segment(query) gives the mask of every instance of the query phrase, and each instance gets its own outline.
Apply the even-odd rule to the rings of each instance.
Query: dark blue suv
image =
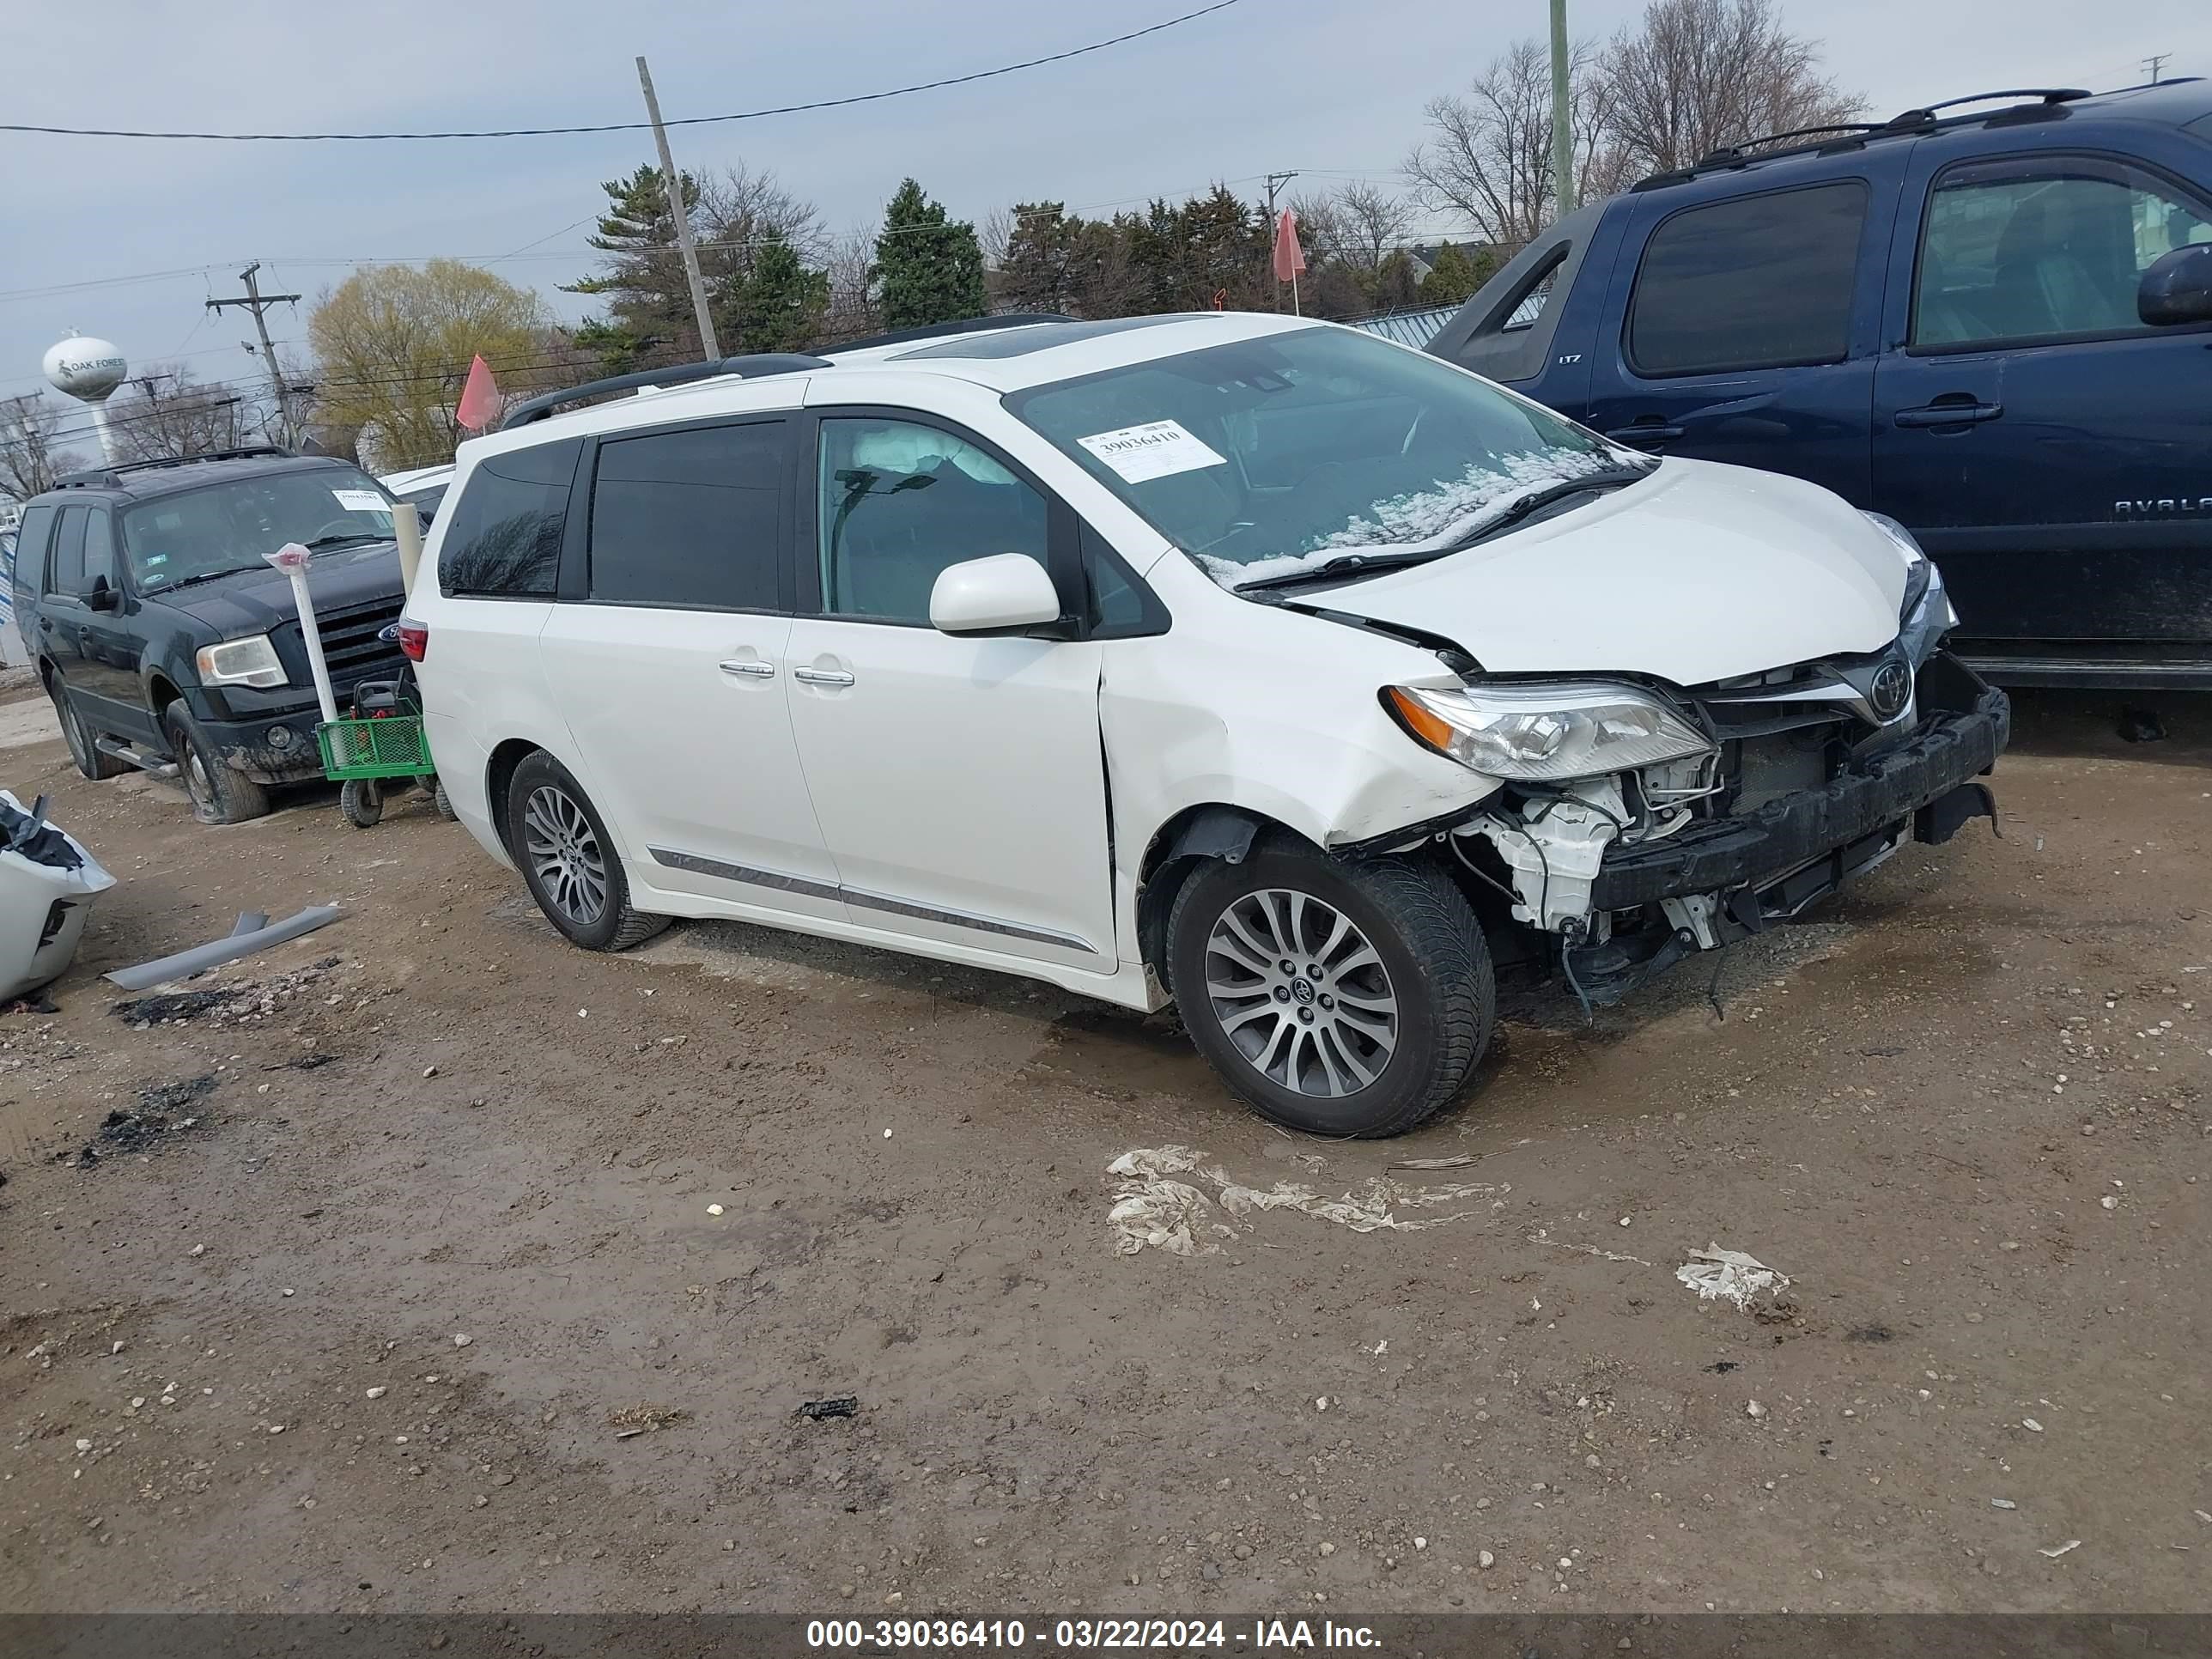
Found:
[[[2212,687],[2212,82],[2185,81],[2097,95],[2074,90],[2010,94],[1905,114],[1881,125],[1824,130],[1723,152],[1570,215],[1528,245],[1449,322],[1427,348],[1639,448],[1791,472],[1910,527],[1942,568],[1963,623],[1954,639],[1973,665],[2001,683],[2164,687]]]

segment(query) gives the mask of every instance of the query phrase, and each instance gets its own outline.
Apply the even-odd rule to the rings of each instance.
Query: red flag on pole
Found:
[[[1278,282],[1294,282],[1297,276],[1308,268],[1299,241],[1294,210],[1285,208],[1279,216],[1276,227],[1273,258],[1273,274]]]
[[[492,424],[501,410],[501,394],[489,366],[480,354],[475,356],[456,410],[459,425],[471,431],[482,432]]]

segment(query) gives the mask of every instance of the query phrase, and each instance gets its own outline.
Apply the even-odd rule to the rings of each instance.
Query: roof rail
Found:
[[[1832,147],[1881,137],[1923,132],[1938,125],[1937,112],[1971,104],[2013,98],[2035,98],[2047,108],[2094,94],[2081,88],[2019,88],[1977,94],[1909,109],[1885,122],[1843,124],[1801,129],[1724,146],[1689,165],[1654,173],[1630,186],[1632,192],[1659,188],[1686,181],[1708,170],[1740,167],[1754,161],[1765,161],[1826,150]],[[1811,138],[1817,142],[1776,149],[1766,148],[1799,138]]]
[[[496,428],[504,432],[548,417],[564,404],[617,392],[674,386],[715,378],[753,378],[830,368],[830,364],[820,358],[796,353],[763,353],[743,355],[609,377],[528,399],[507,413]]]
[[[57,479],[55,488],[121,488],[124,474],[193,465],[204,463],[256,458],[292,458],[295,452],[276,446],[258,444],[179,457],[154,458],[71,472]]]
[[[1896,130],[1928,125],[1934,121],[1937,112],[1971,104],[2010,99],[2034,98],[2049,106],[2087,98],[2094,94],[2087,88],[2013,88],[1968,95],[1905,110],[1884,125],[1887,128]]]
[[[824,350],[845,351],[886,346],[993,330],[1072,322],[1080,320],[1062,313],[1016,313],[994,316],[985,316],[892,331],[823,347]]]

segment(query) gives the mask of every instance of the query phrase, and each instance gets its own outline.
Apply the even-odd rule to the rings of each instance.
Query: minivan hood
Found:
[[[1300,590],[1294,602],[1449,638],[1491,673],[1643,674],[1687,687],[1840,653],[1875,653],[1897,636],[1906,572],[1893,543],[1839,497],[1820,487],[1777,474],[1706,462],[1668,459],[1652,477],[1559,516],[1422,565],[1335,587]]]
[[[289,576],[266,563],[167,592],[157,590],[145,595],[147,602],[184,613],[228,639],[265,632],[297,619]],[[400,598],[402,587],[396,543],[386,540],[335,550],[314,556],[308,565],[307,585],[319,617],[379,600]]]

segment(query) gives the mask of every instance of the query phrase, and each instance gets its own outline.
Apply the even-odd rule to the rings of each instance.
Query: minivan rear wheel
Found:
[[[507,789],[506,823],[507,845],[541,908],[557,930],[574,944],[592,951],[623,951],[660,933],[671,918],[639,912],[631,907],[619,852],[598,811],[572,775],[550,755],[537,750],[516,766]]]
[[[1411,1130],[1455,1097],[1489,1042],[1496,1004],[1492,961],[1477,919],[1457,886],[1431,862],[1397,856],[1347,865],[1304,848],[1277,847],[1202,867],[1179,890],[1168,925],[1171,987],[1193,1041],[1234,1092],[1272,1120],[1309,1133],[1335,1137],[1383,1137]]]

